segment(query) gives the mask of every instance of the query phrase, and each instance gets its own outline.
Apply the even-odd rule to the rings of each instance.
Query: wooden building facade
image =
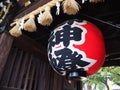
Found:
[[[35,33],[31,33],[24,31],[23,30],[23,35],[17,38],[14,37],[9,34],[10,27],[9,26],[12,21],[12,18],[16,19],[28,13],[45,4],[51,0],[30,0],[32,4],[26,7],[24,7],[24,1],[28,1],[26,0],[18,0],[22,2],[19,2],[19,3],[14,0],[13,1],[14,4],[12,9],[11,12],[15,11],[15,13],[14,14],[10,14],[6,17],[4,22],[1,24],[0,29],[0,81],[0,90],[82,90],[82,86],[81,81],[75,81],[69,82],[69,80],[57,74],[53,70],[49,64],[48,62],[47,51],[47,45],[50,32],[55,26],[64,21],[70,19],[77,18],[81,18],[86,19],[92,22],[98,26],[101,30],[103,34],[105,40],[106,50],[106,57],[105,62],[103,66],[119,66],[120,64],[120,11],[119,0],[106,0],[105,3],[95,4],[86,3],[82,5],[83,9],[76,15],[69,16],[65,14],[61,11],[61,14],[58,16],[54,15],[55,11],[55,8],[51,9],[54,17],[54,21],[51,26],[47,27],[40,26],[37,24],[38,29]],[[5,26],[4,30],[3,31],[3,26]],[[78,0],[79,3],[82,0]]]
[[[1,59],[0,66],[0,86],[0,90],[79,90],[80,85],[77,85],[82,83],[78,82],[73,82],[69,83],[69,81],[63,77],[60,76],[56,74],[57,73],[53,71],[47,60],[47,56],[46,51],[42,46],[38,45],[32,40],[26,37],[20,37],[18,41],[18,39],[16,40],[7,33],[2,33],[0,36],[0,52],[1,50],[0,57],[0,61]],[[24,43],[24,45],[21,44]],[[39,56],[36,55],[39,54]]]

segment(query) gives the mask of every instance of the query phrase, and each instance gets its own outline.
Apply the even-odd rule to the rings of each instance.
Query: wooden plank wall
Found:
[[[8,33],[4,33],[0,35],[0,73],[1,77],[0,82],[0,90],[79,90],[76,82],[68,83],[68,80],[65,78],[59,75],[55,72],[53,70],[49,64],[48,61],[46,51],[42,46],[38,45],[33,41],[25,37],[21,37],[17,39],[12,38]]]
[[[39,77],[41,82],[44,81],[42,82],[46,81],[43,79],[46,78],[43,74],[45,74],[46,70],[49,70],[49,67],[45,67],[48,66],[44,64],[43,61],[41,63],[39,62],[40,60],[36,58],[32,55],[28,53],[23,51],[23,50],[16,48],[12,48],[11,52],[9,53],[11,53],[8,58],[5,68],[0,84],[2,87],[3,89],[3,87],[7,88],[7,87],[16,89],[27,90],[36,90],[37,87],[38,89],[38,83]],[[43,85],[41,85],[45,83],[40,83],[41,86],[45,86]]]
[[[9,34],[5,33],[0,33],[0,79],[3,71],[3,69],[5,64],[9,53],[13,42],[13,39]]]
[[[44,61],[37,58],[33,55],[29,53],[15,47],[13,47],[8,57],[7,62],[5,66],[4,72],[0,81],[0,90],[78,90],[76,89],[77,87],[76,85],[73,81],[70,85],[67,80],[67,79],[59,75],[55,72],[53,70],[49,64],[50,63],[44,62]]]

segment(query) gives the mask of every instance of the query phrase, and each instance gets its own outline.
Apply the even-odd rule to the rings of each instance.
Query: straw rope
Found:
[[[21,34],[22,36],[22,34],[21,30],[25,30],[29,32],[35,32],[37,28],[35,22],[35,15],[38,15],[38,23],[44,26],[50,26],[51,22],[52,24],[53,18],[51,14],[51,8],[55,6],[56,6],[56,4],[63,2],[63,9],[64,13],[68,14],[69,15],[73,15],[77,14],[78,10],[79,12],[80,5],[75,1],[77,0],[53,0],[44,5],[29,13],[20,18],[16,19],[12,24],[11,22],[10,26],[16,25],[9,31],[12,36],[19,37]],[[102,2],[105,0],[91,0],[88,2],[95,3]],[[57,7],[58,10],[60,6],[59,4],[59,7]],[[21,28],[20,30],[18,29]],[[17,31],[18,30],[20,31]]]
[[[29,19],[29,16],[30,14],[35,15],[39,14],[41,12],[45,11],[45,8],[48,7],[52,8],[53,7],[56,5],[56,2],[62,2],[64,0],[53,0],[44,5],[35,10],[30,13],[29,13],[21,18],[15,20],[15,22],[11,23],[10,26],[12,26],[23,19],[24,17],[24,21],[25,20]]]

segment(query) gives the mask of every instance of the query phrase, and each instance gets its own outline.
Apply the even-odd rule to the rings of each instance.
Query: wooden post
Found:
[[[77,90],[82,90],[82,80],[78,81],[77,82]]]
[[[5,64],[9,53],[13,42],[13,37],[11,37],[8,33],[4,32],[5,33],[1,33],[0,36],[0,80],[1,78],[1,77]]]

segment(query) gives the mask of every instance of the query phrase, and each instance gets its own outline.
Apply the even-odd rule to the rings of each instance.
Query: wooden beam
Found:
[[[45,59],[43,60],[48,62],[47,54],[47,50],[45,49],[46,48],[41,45],[37,43],[33,40],[26,36],[22,35],[21,37],[17,38],[15,38],[14,43],[13,42],[14,46],[18,47],[18,48],[30,53],[38,57],[39,58],[41,59],[39,60],[43,59]]]
[[[76,82],[77,84],[77,90],[82,90],[82,80],[80,80]]]
[[[41,6],[42,6],[52,0],[36,0],[34,3],[27,7],[20,10],[18,14],[15,18],[15,19],[20,18],[25,15],[40,7]]]
[[[14,65],[17,55],[18,48],[17,50],[17,48],[11,52],[9,53],[13,55],[11,56],[10,54],[11,57],[8,56],[8,60],[11,59],[11,64],[9,68],[9,70],[8,73],[7,71],[8,75],[6,78],[6,82],[4,86],[8,86],[11,78],[13,67],[14,69]],[[6,64],[8,65],[7,62]],[[4,70],[6,70],[5,68]],[[3,77],[3,76],[2,75],[2,77]]]
[[[115,38],[115,39],[106,40],[106,42],[105,40],[107,54],[116,53],[120,53],[120,44],[119,40]]]
[[[19,0],[18,3],[22,6],[29,0]]]
[[[23,80],[25,72],[25,68],[28,62],[30,55],[27,53],[26,53],[24,58],[23,61],[20,71],[22,73],[18,74],[20,75],[19,78],[17,85],[17,88],[21,88],[22,87],[22,83],[24,79]]]
[[[104,62],[103,67],[110,66],[120,66],[120,60],[107,60],[109,61],[105,61],[105,64]]]
[[[0,36],[0,79],[3,71],[3,69],[4,67],[9,53],[13,42],[13,37],[8,34],[9,33],[3,32],[5,33],[1,33]],[[0,90],[1,90],[1,89],[0,88]]]
[[[21,89],[14,88],[4,87],[0,87],[0,90],[23,90]]]

